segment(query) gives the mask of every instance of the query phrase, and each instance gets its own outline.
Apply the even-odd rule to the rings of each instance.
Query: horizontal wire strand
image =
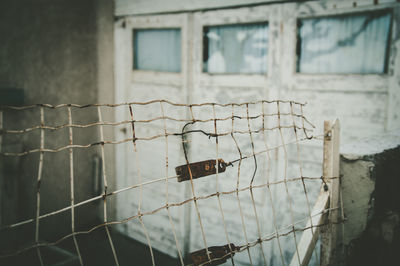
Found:
[[[127,138],[122,140],[116,141],[103,141],[95,142],[90,144],[82,145],[80,144],[66,145],[56,149],[49,149],[41,148],[33,149],[22,152],[17,153],[11,152],[0,152],[0,155],[7,156],[23,156],[34,153],[40,152],[44,152],[55,153],[72,148],[80,148],[84,149],[99,145],[110,144],[114,145],[119,144],[130,142],[134,140],[137,141],[145,141],[163,137],[168,136],[181,136],[188,133],[200,132],[210,137],[217,137],[212,133],[208,133],[201,130],[191,130],[193,131],[188,131],[184,133],[168,133],[160,134],[145,138],[136,137],[134,138]],[[279,126],[275,128],[268,128],[253,130],[252,133],[258,133],[266,130],[270,130],[279,129]],[[218,136],[226,136],[231,135],[232,132],[226,132],[222,133],[219,133]],[[250,133],[248,131],[235,131],[232,133],[243,134]],[[292,128],[292,126],[281,126],[280,128]],[[301,140],[311,139],[315,137],[310,137],[302,138]],[[295,143],[294,141],[289,144]],[[299,127],[298,129],[304,129]]]
[[[162,120],[168,120],[178,122],[190,122],[194,120],[188,119],[182,119],[166,116],[159,116],[149,119],[121,120],[123,121],[115,122],[99,121],[95,122],[86,124],[66,124],[54,126],[43,125],[39,125],[23,129],[5,130],[0,131],[1,134],[21,134],[40,129],[54,130],[58,130],[71,127],[78,128],[85,128],[104,125],[109,126],[116,126],[128,124],[133,123],[147,123]],[[245,120],[248,117],[241,116],[227,116],[229,117],[217,118],[216,117],[215,121],[227,121],[233,118],[237,119],[241,119]],[[270,114],[262,114],[254,116],[248,118],[252,120],[260,118],[270,117],[277,116],[279,113],[272,113]],[[304,119],[312,128],[316,127],[308,121],[307,118],[300,114],[292,114],[297,117]],[[210,119],[196,119],[196,122],[205,123],[214,121],[211,117]],[[281,116],[291,116],[291,113],[280,113]],[[310,128],[306,130],[311,130]]]
[[[225,107],[234,105],[235,106],[243,106],[247,104],[251,104],[253,105],[263,103],[269,103],[269,104],[278,102],[283,103],[292,103],[301,106],[307,105],[305,103],[289,100],[262,100],[250,102],[236,103],[229,103],[223,104],[219,103],[211,102],[188,104],[184,104],[176,103],[168,100],[160,99],[157,100],[153,100],[145,102],[129,102],[113,104],[106,104],[102,103],[82,105],[76,104],[60,104],[56,105],[48,104],[35,104],[23,106],[10,106],[6,105],[1,107],[4,109],[9,109],[20,110],[29,109],[37,107],[45,107],[54,109],[66,107],[84,108],[93,107],[114,107],[134,105],[147,105],[157,103],[165,103],[169,104],[173,106],[187,107],[210,106],[215,105],[213,106]]]

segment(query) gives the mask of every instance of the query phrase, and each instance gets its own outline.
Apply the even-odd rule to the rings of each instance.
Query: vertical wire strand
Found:
[[[305,118],[303,110],[303,105],[299,104],[300,108],[301,121],[303,132],[306,138],[310,138],[307,134],[306,128],[305,125]],[[320,266],[321,262],[319,258],[318,251],[317,253],[316,247],[314,250],[316,258],[316,260]],[[313,226],[311,217],[310,216],[311,225],[311,229],[313,229]],[[310,214],[310,206],[308,201],[309,211]],[[302,179],[304,185],[304,181],[302,177]],[[300,160],[299,158],[298,160]],[[303,175],[302,176],[303,178]],[[314,235],[314,232],[313,233]]]
[[[155,260],[152,247],[150,240],[150,238],[147,230],[144,224],[142,216],[140,216],[139,219],[139,221],[145,234],[146,239],[148,244],[151,256],[152,264],[154,266],[155,266]]]
[[[235,137],[233,131],[234,133],[234,106],[233,104],[231,105],[232,109],[232,127],[231,136],[239,153],[240,159],[238,163],[238,169],[236,187],[236,195],[238,203],[239,211],[241,219],[242,228],[244,235],[244,236],[246,243],[246,248],[249,259],[250,264],[253,265],[252,258],[250,252],[249,243],[247,235],[243,212],[241,205],[241,202],[239,196],[240,175],[241,173],[241,165],[243,158],[243,156],[240,148]]]
[[[251,130],[248,104],[246,104],[246,112],[248,129],[251,142],[252,151],[252,155],[254,159],[255,166],[255,170],[252,177],[250,184],[250,191],[253,209],[257,226],[257,228],[259,239],[260,248],[264,263],[264,265],[267,265],[267,262],[265,256],[261,239],[262,239],[262,237],[260,225],[258,217],[257,209],[256,209],[253,191],[253,184],[256,173],[257,167],[257,162],[255,154],[255,150],[253,138]]]
[[[195,191],[194,186],[193,178],[191,170],[189,166],[189,161],[186,152],[185,153],[185,159],[186,163],[188,166],[188,170],[190,178],[191,189],[196,212],[198,219],[201,231],[202,237],[205,247],[207,257],[208,261],[211,261],[210,252],[209,252],[205,234],[199,209],[196,195]],[[189,106],[192,119],[193,122],[197,121],[196,120],[193,113],[192,106]]]
[[[71,229],[72,229],[74,245],[78,255],[81,266],[83,266],[83,263],[81,255],[77,241],[75,233],[75,218],[74,197],[74,175],[73,154],[73,149],[71,146],[69,149],[70,172],[70,192],[71,214]],[[68,106],[68,110],[69,130],[69,145],[73,146],[73,136],[72,119],[71,108],[72,107]]]
[[[305,137],[310,139],[313,137],[309,137],[307,134],[307,131],[305,125],[305,118],[303,109],[303,105],[300,105],[300,111],[302,127]],[[318,263],[318,265],[321,265],[321,259],[320,261],[319,256],[317,251],[315,248],[315,253],[316,259]],[[312,225],[312,219],[310,219],[311,223],[311,227]]]
[[[282,145],[282,146],[284,153],[284,183],[288,201],[289,205],[290,215],[292,224],[292,228],[294,239],[296,251],[297,256],[299,265],[301,265],[300,256],[299,256],[297,239],[296,236],[296,231],[294,227],[295,222],[294,221],[294,217],[291,198],[289,192],[287,182],[287,178],[288,158],[286,146],[283,135],[281,125],[281,119],[279,101],[277,101],[278,122],[278,128]]]
[[[282,265],[284,266],[285,264],[282,249],[280,242],[279,232],[277,224],[276,216],[275,207],[272,195],[272,192],[269,184],[270,180],[269,172],[271,168],[271,158],[269,145],[268,145],[266,136],[265,131],[265,117],[264,102],[262,102],[262,113],[263,117],[262,126],[263,139],[265,148],[266,148],[267,154],[268,163],[267,168],[267,186],[269,197],[271,204],[272,215],[273,220],[273,224],[275,232],[281,259]]]
[[[308,136],[307,130],[305,126],[305,118],[303,110],[303,105],[300,104],[300,110],[301,120],[303,132],[306,138],[308,139],[312,139],[312,136]]]
[[[35,235],[35,243],[39,245],[39,227],[40,205],[40,193],[41,183],[43,164],[43,154],[45,133],[44,130],[44,110],[42,106],[40,109],[40,123],[41,127],[40,134],[40,147],[39,162],[37,180],[37,188],[36,209],[36,214]],[[40,249],[38,246],[36,249],[40,264],[42,266],[44,265]]]
[[[229,237],[227,230],[224,214],[221,202],[219,191],[219,182],[218,178],[219,170],[219,159],[218,161],[219,155],[218,135],[217,126],[217,122],[216,118],[215,105],[212,105],[214,124],[214,132],[216,136],[216,186],[216,190],[218,203],[224,228],[225,235],[228,245],[229,249],[231,253],[233,252],[232,248],[230,244],[231,243]],[[234,265],[234,261],[233,256],[230,256],[231,261],[232,265]]]
[[[107,187],[108,189],[106,170],[106,164],[104,146],[104,136],[103,127],[104,126],[100,125],[99,127],[101,143],[102,168],[103,183],[104,187],[103,206],[103,219],[105,224],[108,220],[107,215]],[[109,230],[108,225],[105,225],[105,229],[112,253],[116,265],[119,266],[119,263],[115,248]],[[103,123],[102,116],[100,106],[97,107],[98,115],[98,119],[100,123],[101,124]]]
[[[173,234],[180,262],[182,266],[184,266],[184,263],[177,235],[176,234],[175,226],[172,219],[170,212],[169,205],[169,196],[168,175],[169,164],[168,149],[168,138],[166,122],[165,115],[164,107],[162,102],[160,102],[161,113],[163,120],[163,124],[165,136],[165,178],[166,192],[165,196],[166,204],[167,208],[166,209],[168,214],[169,220]]]
[[[134,148],[135,156],[135,160],[137,168],[137,172],[140,186],[139,187],[139,195],[138,214],[139,218],[138,218],[141,225],[146,238],[147,242],[150,252],[152,263],[153,266],[155,266],[155,261],[152,247],[148,233],[143,221],[141,210],[141,208],[143,197],[143,189],[141,172],[139,164],[138,151],[136,141],[136,135],[134,123],[134,117],[132,107],[130,103],[129,105],[129,109],[131,118],[132,132],[133,137],[132,140]]]
[[[294,116],[295,117],[293,109],[293,102],[290,102],[290,112],[293,124],[293,127],[296,141],[297,159],[299,167],[299,170],[301,178],[304,194],[306,199],[308,214],[310,222],[312,235],[314,235],[314,227],[312,219],[312,215],[311,212],[312,212],[308,195],[306,186],[304,180],[303,170],[302,163],[300,158],[301,154],[301,152],[298,135]],[[315,248],[314,251],[317,261],[319,261],[319,257]],[[302,126],[304,127],[304,123]]]
[[[342,239],[341,241],[344,242],[345,240],[345,220],[344,209],[344,205],[342,195],[343,194],[342,189],[342,180],[339,176],[339,191],[341,215]],[[345,247],[343,243],[342,244],[342,256],[345,256]]]

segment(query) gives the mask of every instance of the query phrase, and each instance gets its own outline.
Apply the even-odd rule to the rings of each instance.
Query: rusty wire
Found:
[[[0,156],[24,156],[38,152],[40,157],[37,183],[40,184],[42,178],[43,156],[47,153],[55,153],[65,150],[69,151],[71,191],[70,205],[54,211],[40,215],[40,189],[37,190],[36,214],[33,218],[0,227],[0,231],[21,226],[30,223],[35,223],[35,243],[6,254],[0,254],[0,258],[14,256],[36,247],[38,258],[42,261],[40,247],[56,245],[68,238],[72,238],[82,266],[83,264],[76,236],[82,234],[88,234],[99,228],[104,228],[114,257],[115,265],[119,264],[116,250],[108,228],[113,225],[126,223],[132,220],[138,220],[146,237],[152,260],[154,266],[155,262],[148,230],[143,220],[144,216],[153,215],[162,210],[167,210],[168,215],[180,263],[184,265],[182,247],[177,236],[177,230],[170,213],[170,208],[178,207],[193,202],[197,216],[204,246],[207,251],[208,246],[201,214],[197,204],[201,201],[214,197],[217,201],[227,243],[230,243],[221,196],[228,195],[235,195],[238,204],[245,244],[237,245],[238,249],[233,250],[229,245],[231,263],[235,264],[232,254],[246,250],[248,254],[249,262],[253,264],[250,248],[259,244],[264,264],[268,264],[264,254],[263,243],[277,238],[282,264],[285,264],[280,241],[280,237],[292,234],[297,248],[296,232],[302,231],[319,226],[311,224],[309,228],[295,228],[301,221],[294,220],[288,183],[297,181],[301,181],[307,202],[308,220],[317,214],[311,215],[310,203],[304,180],[321,182],[321,176],[309,177],[303,176],[299,143],[321,137],[312,135],[314,126],[306,117],[303,112],[304,103],[280,100],[222,104],[214,103],[188,104],[179,104],[164,100],[155,100],[146,102],[135,102],[116,104],[93,104],[87,105],[65,104],[56,105],[40,104],[25,106],[3,106],[2,109],[11,112],[39,109],[41,113],[39,124],[21,129],[0,129],[1,135],[13,135],[24,134],[40,129],[41,138],[40,147],[28,149],[22,152],[10,151],[0,151]],[[142,170],[137,161],[137,176],[139,180],[138,184],[128,186],[109,192],[107,188],[107,172],[104,162],[102,167],[103,185],[103,190],[101,194],[80,202],[75,202],[74,197],[73,154],[75,149],[85,149],[95,146],[100,146],[102,161],[106,160],[104,145],[114,145],[132,142],[136,162],[140,155],[136,142],[145,142],[165,138],[165,151],[166,169],[164,177],[157,177],[145,182],[141,178]],[[168,182],[178,177],[168,175],[169,160],[168,155],[168,137],[173,136],[181,137],[185,162],[189,165],[189,158],[186,150],[187,136],[197,134],[204,135],[215,140],[216,161],[219,156],[219,137],[230,136],[234,143],[239,156],[235,159],[228,161],[226,165],[236,165],[238,170],[235,190],[224,190],[219,187],[218,174],[218,166],[215,174],[216,185],[215,192],[205,195],[197,195],[195,190],[196,182],[190,177],[191,196],[179,202],[171,202],[168,195]],[[139,189],[139,199],[137,213],[119,220],[109,221],[107,214],[107,198],[133,189]],[[53,242],[39,242],[39,226],[40,220],[67,211],[71,211],[71,219],[72,233],[61,237]],[[103,223],[97,225],[86,231],[76,231],[74,227],[74,208],[81,206],[97,200],[103,200]],[[271,152],[282,149],[285,157],[284,173],[281,180],[270,181],[268,173],[266,181],[259,184],[254,184],[259,162],[256,157],[265,154],[268,158],[267,170],[271,168]],[[254,189],[262,189],[266,191],[272,204],[273,226],[274,232],[266,236],[262,232],[257,209],[253,193]],[[279,184],[284,184],[290,208],[291,223],[285,226],[279,225],[276,219],[276,208],[270,187]],[[165,203],[150,211],[142,211],[141,206],[143,199],[143,187],[148,186],[158,182],[165,182]],[[239,194],[246,191],[250,192],[253,211],[257,226],[257,233],[258,239],[250,240],[245,223],[242,203]],[[101,141],[84,144],[73,144],[73,129],[94,127],[98,125]],[[69,131],[69,144],[55,148],[45,148],[45,130],[56,131],[67,127]],[[83,109],[93,107],[97,109],[98,121],[84,124],[73,124],[71,109],[76,108]],[[103,132],[103,126],[114,127],[131,124],[132,137],[120,140],[112,139],[106,139]],[[297,148],[297,159],[300,169],[300,177],[288,177],[286,170],[288,161],[286,147],[291,144],[295,144]],[[44,112],[66,107],[68,114],[68,124],[52,125],[45,125]],[[128,107],[130,119],[123,119],[119,121],[103,121],[101,107],[113,108],[118,107]],[[144,136],[138,136],[135,131],[135,126],[142,125],[158,120],[163,121],[163,133]],[[135,112],[132,107],[155,104],[159,104],[161,114],[148,119],[135,119]],[[246,186],[240,188],[241,167],[243,160],[252,159],[254,163],[254,170],[250,183]],[[190,116],[182,119],[166,115],[165,105],[188,108]],[[193,107],[208,106],[212,108],[212,117],[203,119],[194,117]],[[251,146],[251,153],[247,153],[241,149],[237,138],[238,134],[248,136]],[[213,122],[213,130],[194,129],[186,130],[187,125]],[[265,132],[278,131],[279,137],[274,145],[268,145]],[[256,150],[253,135],[258,133],[262,134],[265,147],[261,150]],[[217,117],[215,107],[231,108],[231,116]],[[178,128],[173,132],[167,130],[167,121],[172,121],[185,123],[182,128]],[[232,121],[231,131],[218,131],[218,122]],[[247,122],[247,127],[244,131],[235,129],[235,121],[243,120]],[[261,114],[250,115],[249,106],[262,106]],[[295,138],[289,141],[285,140],[283,130],[290,130],[294,132]],[[246,116],[241,116],[235,114],[235,107],[246,107]],[[262,122],[256,129],[252,128],[251,121],[262,118]],[[289,112],[281,112],[281,104],[287,104],[291,107]],[[275,119],[277,124],[268,127],[265,119]],[[269,112],[265,111],[274,104],[278,112]],[[281,117],[288,117],[292,119],[290,123],[283,123]],[[294,106],[299,106],[300,112],[294,112]],[[300,119],[301,124],[295,123],[295,118]],[[208,254],[208,263],[213,261]],[[299,137],[299,132],[303,132],[303,137]],[[286,232],[285,228],[292,228]]]

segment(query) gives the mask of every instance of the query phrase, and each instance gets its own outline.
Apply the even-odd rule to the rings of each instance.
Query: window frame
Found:
[[[132,50],[133,56],[132,69],[136,71],[138,70],[145,71],[150,71],[168,73],[180,73],[182,70],[182,63],[180,60],[179,71],[169,71],[159,70],[147,69],[143,69],[137,68],[137,66],[135,64],[135,41],[136,33],[141,32],[139,31],[144,31],[161,30],[159,31],[166,30],[178,30],[180,34],[179,33],[180,37],[179,43],[182,45],[181,28],[151,28],[142,29],[134,28],[132,34]],[[182,57],[182,49],[180,46],[180,53]]]
[[[199,86],[206,86],[211,87],[215,86],[222,87],[241,87],[256,88],[265,87],[271,74],[271,68],[273,59],[271,55],[273,51],[272,45],[273,45],[271,29],[271,18],[277,6],[275,5],[263,6],[230,9],[226,9],[195,13],[194,18],[194,47],[193,51],[194,55],[194,77],[195,83]],[[266,23],[268,26],[268,43],[267,72],[262,74],[258,73],[211,73],[203,71],[204,45],[204,27],[240,25],[253,24],[256,23]]]
[[[298,90],[323,91],[338,91],[355,92],[359,91],[366,92],[387,92],[391,76],[393,76],[393,68],[390,62],[394,56],[392,53],[393,47],[394,34],[393,25],[399,22],[396,15],[395,4],[391,3],[375,5],[355,6],[350,2],[332,2],[325,6],[321,3],[317,2],[312,2],[307,4],[292,4],[292,10],[286,14],[286,19],[290,34],[283,34],[283,47],[281,48],[289,52],[283,54],[282,62],[284,68],[286,67],[289,71],[283,71],[282,79],[286,86],[292,89]],[[389,10],[391,14],[391,19],[389,37],[387,47],[387,60],[386,73],[346,73],[342,74],[324,73],[305,73],[297,72],[297,64],[298,60],[297,47],[299,41],[298,30],[298,21],[302,19],[363,14],[371,12],[385,12]]]
[[[304,17],[298,17],[296,21],[297,26],[296,30],[296,73],[299,74],[322,75],[384,75],[388,73],[389,60],[390,56],[390,45],[392,37],[393,17],[393,10],[388,8],[381,8],[381,9],[344,13],[339,14],[323,15]],[[314,19],[333,18],[348,17],[360,15],[372,14],[373,13],[390,14],[390,18],[388,35],[388,39],[386,45],[384,67],[384,71],[381,73],[359,73],[355,72],[343,73],[305,73],[299,71],[300,58],[298,53],[299,47],[301,43],[300,33],[300,21],[306,19]]]
[[[253,22],[229,24],[211,25],[207,25],[203,26],[202,31],[203,46],[202,55],[202,73],[206,73],[212,75],[266,75],[268,72],[268,65],[267,67],[267,71],[263,73],[243,73],[237,72],[233,73],[233,72],[228,73],[224,73],[212,72],[204,71],[205,65],[205,60],[204,62],[205,56],[205,51],[207,50],[208,52],[208,48],[206,50],[205,46],[206,45],[205,30],[206,28],[217,27],[231,26],[235,26],[264,25],[264,23],[267,27],[268,34],[269,36],[269,24],[268,20],[263,22]],[[267,45],[267,49],[268,51],[269,49],[269,45]],[[269,55],[267,50],[267,60],[268,60],[268,55]]]
[[[131,78],[131,82],[158,84],[163,85],[182,86],[184,83],[183,78],[186,77],[187,65],[187,15],[183,14],[169,14],[165,15],[154,15],[134,17],[130,17],[126,19],[126,26],[129,32],[129,37],[131,44],[129,53],[131,57],[126,59],[130,61]],[[180,72],[174,72],[150,70],[146,70],[134,69],[134,30],[151,30],[153,29],[179,29],[181,34],[181,65]],[[158,78],[155,80],[155,76]]]

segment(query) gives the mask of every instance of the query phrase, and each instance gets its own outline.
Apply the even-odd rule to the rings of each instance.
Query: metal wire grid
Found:
[[[224,104],[211,103],[193,104],[178,104],[163,100],[155,100],[148,102],[135,102],[119,104],[106,104],[76,105],[72,104],[52,105],[42,104],[19,107],[5,107],[5,109],[16,111],[36,109],[40,109],[40,124],[21,129],[4,129],[1,134],[24,134],[36,130],[40,130],[40,147],[19,152],[1,151],[2,156],[25,156],[32,153],[39,153],[39,161],[37,177],[36,216],[30,219],[3,226],[1,229],[15,228],[25,224],[35,223],[35,243],[7,254],[1,254],[1,257],[13,256],[31,249],[36,249],[40,263],[43,264],[40,248],[44,246],[55,245],[68,238],[72,238],[80,264],[84,266],[76,235],[89,233],[104,226],[116,266],[119,265],[118,258],[109,230],[109,226],[137,219],[140,223],[148,245],[153,266],[156,264],[148,230],[143,220],[143,216],[152,215],[162,210],[167,211],[180,263],[185,265],[185,258],[173,219],[169,208],[182,206],[192,202],[195,207],[195,211],[200,228],[203,243],[208,259],[200,265],[209,264],[219,259],[210,257],[209,247],[199,207],[198,202],[205,199],[216,198],[224,230],[224,234],[227,244],[231,243],[226,222],[226,216],[221,200],[224,195],[236,195],[244,239],[244,244],[234,246],[228,245],[229,251],[226,255],[234,265],[233,254],[244,251],[248,254],[249,264],[254,264],[250,251],[251,247],[259,245],[263,264],[268,264],[263,247],[264,242],[277,239],[282,266],[286,264],[280,238],[292,234],[299,264],[301,264],[298,249],[298,232],[311,229],[313,233],[312,217],[321,214],[311,212],[311,205],[304,180],[320,181],[321,177],[304,177],[301,160],[300,143],[322,137],[311,135],[313,126],[303,113],[303,103],[282,100]],[[190,164],[185,146],[188,142],[185,137],[196,132],[215,140],[215,157],[217,161],[220,155],[219,139],[225,136],[232,137],[239,158],[229,161],[227,165],[237,164],[236,189],[227,191],[220,188],[218,166],[215,175],[216,184],[214,193],[198,196],[195,189],[197,180],[190,178],[191,196],[179,202],[170,202],[168,190],[170,181],[179,177],[169,175],[168,138],[176,136],[182,138],[183,155],[186,164]],[[132,142],[135,158],[138,183],[114,191],[108,192],[106,163],[102,163],[103,189],[102,194],[80,202],[74,201],[74,150],[100,146],[102,162],[106,161],[104,146],[120,144]],[[47,153],[56,153],[67,149],[69,153],[70,206],[40,215],[40,184],[42,180],[43,156]],[[146,142],[165,137],[165,177],[156,178],[146,182],[142,181],[142,170],[139,164],[138,142]],[[107,214],[107,198],[136,188],[140,189],[137,213],[120,220],[109,221]],[[67,211],[71,211],[71,233],[53,242],[39,242],[39,228],[40,220]],[[75,231],[75,208],[102,199],[103,201],[103,222],[87,231]],[[267,168],[271,168],[273,152],[279,149],[282,150],[284,158],[283,165],[283,179],[271,181],[268,174],[264,182],[254,184],[257,168],[257,155],[266,154],[268,161]],[[272,209],[273,233],[269,235],[262,235],[261,226],[253,191],[260,188],[267,190]],[[305,221],[295,219],[288,182],[301,181],[307,204],[307,220],[311,221],[311,225],[307,227],[295,227]],[[142,211],[143,187],[165,181],[165,203],[159,207],[150,211]],[[287,226],[280,226],[276,218],[276,208],[270,186],[284,184],[289,210],[291,224]],[[251,203],[257,228],[257,239],[249,239],[246,228],[242,205],[239,194],[249,190],[251,197]],[[99,126],[100,141],[86,144],[74,144],[73,133],[74,128],[87,128]],[[45,148],[45,132],[58,130],[68,128],[69,144],[56,148]],[[119,140],[105,140],[103,130],[104,125],[115,127],[121,125],[131,125],[132,137]],[[73,124],[71,109],[97,108],[98,121],[84,124]],[[102,108],[112,108],[121,107],[129,109],[130,119],[113,122],[102,121]],[[54,126],[45,125],[45,112],[50,112],[55,109],[67,109],[68,123]],[[136,136],[135,127],[154,121],[163,121],[163,133],[147,136]],[[243,188],[239,186],[242,162],[248,159],[254,160],[255,169],[249,184]],[[159,104],[161,116],[154,116],[148,119],[135,119],[135,106],[146,106]],[[288,178],[288,146],[294,144],[296,148],[296,154],[300,177]],[[186,108],[188,115],[186,119],[166,115],[165,106]],[[213,116],[202,119],[195,117],[193,108],[211,106]],[[251,153],[244,153],[241,148],[237,139],[237,135],[247,135],[250,139]],[[208,122],[214,123],[213,130],[184,130],[186,125],[200,124]],[[254,134],[261,134],[264,144],[263,150],[255,150]],[[185,126],[172,131],[166,127],[169,121],[184,122]],[[218,118],[215,108],[231,109],[231,115]],[[231,130],[219,131],[218,122],[231,121]],[[278,132],[274,145],[268,144],[266,132]],[[247,130],[235,130],[235,123],[240,120],[247,122]],[[295,137],[291,142],[284,139],[288,129]],[[235,114],[235,108],[245,108],[246,112],[242,116]],[[252,122],[258,119],[262,121],[257,129],[252,129]],[[261,107],[261,113],[250,114],[253,107]],[[282,105],[287,111],[282,111]]]

